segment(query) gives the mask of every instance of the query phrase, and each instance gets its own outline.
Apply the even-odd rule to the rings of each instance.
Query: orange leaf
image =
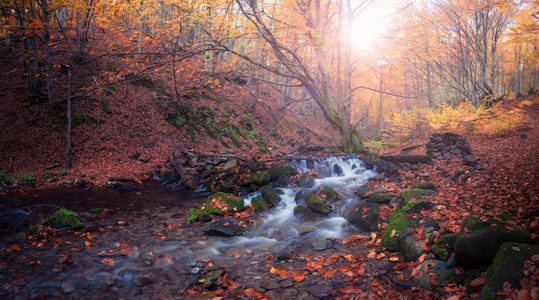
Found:
[[[293,280],[297,282],[300,282],[304,280],[305,276],[306,275],[295,275],[294,277],[293,275]]]
[[[470,284],[470,286],[474,287],[478,287],[483,285],[485,280],[484,278],[477,278],[473,280],[472,280]]]
[[[460,296],[456,295],[454,295],[446,299],[449,300],[459,300],[460,298]]]
[[[105,265],[114,266],[115,264],[114,260],[109,258],[104,258],[102,261],[103,264]]]
[[[396,233],[396,229],[394,229],[391,231],[390,238],[391,238],[395,237]]]

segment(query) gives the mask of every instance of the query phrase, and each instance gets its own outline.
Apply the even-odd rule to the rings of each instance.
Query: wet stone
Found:
[[[335,244],[335,242],[334,240],[326,239],[327,240],[318,241],[313,243],[312,245],[314,250],[321,251],[322,251],[333,248]]]
[[[71,293],[75,291],[75,286],[71,283],[63,283],[62,285],[61,283],[61,288],[63,292],[63,293],[67,294]]]
[[[304,224],[304,225],[299,226],[298,231],[300,235],[306,234],[314,231],[317,230],[317,227],[313,225]]]
[[[331,286],[319,284],[315,284],[308,287],[307,290],[310,294],[317,298],[324,297],[328,296],[328,293],[334,289]]]
[[[264,281],[259,284],[260,287],[266,290],[272,290],[277,289],[281,287],[279,283],[280,282],[273,281],[267,280],[269,281]]]

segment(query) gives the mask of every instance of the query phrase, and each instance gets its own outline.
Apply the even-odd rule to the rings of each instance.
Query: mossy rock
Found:
[[[325,195],[325,200],[331,203],[335,202],[338,198],[338,195],[336,191],[331,187],[324,187],[320,192],[320,194]]]
[[[392,194],[386,193],[375,193],[368,195],[365,200],[366,202],[373,203],[384,204],[388,204],[394,196]]]
[[[444,246],[448,248],[449,249],[453,249],[454,247],[455,242],[458,237],[458,235],[453,233],[443,234],[437,241],[436,244],[440,246]]]
[[[539,245],[523,244],[521,243],[509,242],[501,245],[498,250],[493,262],[490,266],[487,271],[484,285],[480,295],[480,299],[502,299],[495,293],[500,290],[501,290],[505,282],[509,282],[512,288],[518,289],[522,288],[519,282],[522,278],[527,278],[531,280],[532,273],[525,274],[523,271],[529,266],[537,263],[537,261],[532,261],[531,257],[535,255],[539,255]],[[527,264],[524,262],[529,261]]]
[[[228,135],[232,141],[232,144],[237,148],[241,148],[242,144],[240,137],[240,136],[237,130],[234,126],[230,126],[229,128]]]
[[[400,197],[403,201],[404,202],[408,202],[413,199],[421,197],[430,196],[434,195],[435,194],[432,190],[416,189],[406,189],[402,191],[401,190]]]
[[[253,197],[251,200],[251,204],[253,207],[255,211],[264,211],[268,210],[267,204],[265,200],[259,197]]]
[[[366,198],[368,195],[375,194],[383,194],[388,193],[388,190],[380,187],[371,187],[361,186],[363,187],[359,187],[356,191],[355,194],[362,198]]]
[[[213,202],[217,201],[226,203],[228,210],[229,213],[239,212],[243,210],[244,208],[244,199],[229,193],[218,192],[208,197],[208,199],[206,203],[208,206]]]
[[[328,215],[332,210],[332,208],[325,203],[321,198],[312,194],[307,194],[306,196],[305,203],[309,209],[310,209],[316,212],[324,215]]]
[[[297,173],[296,169],[293,168],[289,166],[278,166],[270,169],[268,172],[270,176],[270,180],[273,180],[278,178],[282,176],[287,176],[294,175]]]
[[[401,275],[394,275],[393,280],[400,285],[410,288],[421,287],[434,287],[443,282],[448,282],[456,277],[454,268],[447,268],[447,263],[439,260],[425,260],[417,270],[420,270],[413,276],[411,276],[412,271],[408,269],[403,270]]]
[[[64,209],[58,209],[53,215],[48,218],[42,221],[42,225],[50,226],[57,229],[66,228],[73,228],[77,229],[81,227],[81,221],[72,211]]]
[[[491,263],[497,253],[499,246],[506,242],[530,243],[531,239],[531,233],[509,215],[505,213],[487,211],[474,213],[466,218],[463,223],[454,247],[454,251],[457,256],[459,263],[465,266],[474,267]]]
[[[400,251],[401,249],[400,243],[398,238],[401,231],[409,227],[409,220],[405,213],[400,212],[390,217],[390,221],[384,232],[381,237],[381,242],[384,247],[391,251]],[[396,234],[391,238],[391,234],[394,229]]]
[[[449,253],[446,249],[435,244],[431,246],[431,249],[432,251],[435,255],[437,257],[446,262],[449,257]]]
[[[352,224],[365,231],[371,231],[378,218],[379,206],[373,203],[357,203],[349,208],[344,214],[344,218]]]
[[[213,215],[221,215],[221,216],[225,214],[225,212],[217,208],[212,207],[208,207],[204,205],[200,208],[192,208],[189,213],[188,221],[192,221],[207,222],[211,221]]]
[[[400,245],[404,258],[405,261],[413,261],[420,257],[422,253],[422,249],[417,240],[413,238],[414,237],[408,235],[402,239],[400,239]]]
[[[270,207],[274,207],[278,205],[281,200],[281,199],[276,190],[269,186],[265,185],[260,188],[261,195],[266,204]]]
[[[269,183],[270,179],[270,174],[266,172],[259,172],[255,173],[248,173],[237,175],[235,176],[234,181],[239,186],[250,186],[251,184],[255,184],[259,186],[265,185],[265,184]]]
[[[300,187],[305,188],[312,188],[315,184],[314,178],[310,175],[305,173],[299,177],[299,179],[298,183]]]
[[[433,206],[429,199],[419,198],[415,199],[415,198],[408,201],[402,202],[401,201],[402,206],[400,206],[400,210],[404,212],[411,213],[417,213],[423,210],[427,210],[431,208]]]
[[[294,216],[295,216],[301,219],[310,219],[319,216],[319,214],[310,209],[305,205],[298,205],[294,208],[293,212]]]
[[[238,225],[241,220],[237,219],[222,219],[224,220],[219,220],[211,223],[203,227],[202,226],[202,231],[209,235],[228,237],[245,235],[244,234],[251,229],[251,227],[242,225]]]

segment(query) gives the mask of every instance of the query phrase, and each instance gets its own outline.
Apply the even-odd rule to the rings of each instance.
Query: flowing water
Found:
[[[37,191],[27,194],[17,194],[0,197],[1,210],[48,203],[78,212],[90,222],[100,225],[104,229],[83,237],[59,233],[61,242],[48,249],[35,246],[25,253],[25,261],[40,261],[37,271],[35,263],[28,270],[25,295],[32,298],[44,295],[55,296],[66,292],[76,298],[94,298],[84,291],[108,293],[112,291],[122,296],[143,292],[139,288],[149,282],[161,286],[161,295],[165,296],[166,287],[184,285],[204,264],[200,261],[211,261],[216,265],[228,268],[238,268],[239,274],[254,278],[266,268],[261,265],[266,254],[291,253],[290,249],[312,251],[312,243],[327,239],[342,239],[359,232],[342,217],[345,208],[356,201],[353,191],[376,174],[366,169],[362,161],[354,157],[333,157],[328,159],[295,161],[290,164],[302,172],[314,172],[318,175],[312,188],[276,188],[281,194],[281,201],[277,207],[257,218],[255,229],[245,236],[228,238],[205,235],[198,225],[186,223],[189,209],[203,202],[208,193],[196,193],[166,189],[156,183],[146,184],[143,190],[122,190],[106,188],[78,189],[56,189]],[[332,204],[334,208],[332,215],[305,222],[294,216],[293,211],[298,193],[317,191],[321,186],[334,188],[339,195],[339,200]],[[86,211],[93,207],[105,207],[113,210],[103,218],[90,216]],[[58,263],[59,253],[71,253],[68,266]],[[244,196],[246,205],[260,192]],[[103,263],[108,259],[115,263]],[[151,295],[157,295],[154,289]],[[3,274],[4,278],[12,275]]]

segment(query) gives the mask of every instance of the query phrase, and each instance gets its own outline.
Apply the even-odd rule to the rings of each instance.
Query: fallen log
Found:
[[[422,155],[398,155],[394,156],[379,156],[379,158],[385,161],[386,161],[394,163],[406,163],[410,164],[427,163],[432,161],[430,157]]]

